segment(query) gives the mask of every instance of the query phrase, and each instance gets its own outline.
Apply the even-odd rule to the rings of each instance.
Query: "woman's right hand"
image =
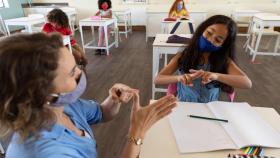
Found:
[[[163,97],[160,99],[144,107],[140,106],[139,100],[139,96],[138,92],[134,92],[133,95],[133,104],[131,114],[130,127],[128,135],[129,136],[131,137],[144,139],[146,133],[154,123],[158,122],[157,121],[171,113],[172,109],[176,106],[176,102],[177,98],[172,95]]]

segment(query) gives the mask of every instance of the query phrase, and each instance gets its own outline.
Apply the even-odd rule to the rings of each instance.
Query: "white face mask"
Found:
[[[52,94],[53,97],[57,97],[57,100],[51,105],[58,106],[62,106],[67,105],[73,103],[79,99],[82,94],[83,94],[85,90],[87,85],[87,81],[85,73],[82,71],[79,81],[79,82],[76,87],[72,92],[60,94]]]

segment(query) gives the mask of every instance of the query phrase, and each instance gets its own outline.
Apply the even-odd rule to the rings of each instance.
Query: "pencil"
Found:
[[[188,115],[189,117],[202,119],[211,120],[220,121],[224,122],[228,122],[228,120],[215,118],[206,117],[202,116],[192,115]]]

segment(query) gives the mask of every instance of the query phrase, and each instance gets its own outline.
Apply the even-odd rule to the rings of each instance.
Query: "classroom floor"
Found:
[[[90,98],[95,99],[100,102],[107,97],[109,88],[115,83],[124,83],[132,87],[140,90],[141,105],[146,105],[151,98],[152,76],[152,47],[153,39],[149,39],[148,43],[145,42],[145,32],[137,31],[139,32],[134,31],[127,40],[122,36],[122,41],[119,46],[119,48],[111,48],[111,56],[95,56],[93,50],[87,50],[86,55],[90,61],[87,69],[89,84],[84,97],[90,99]],[[244,50],[242,47],[246,37],[237,37],[237,52],[238,64],[247,74],[251,79],[253,83],[252,89],[246,90],[242,90],[236,89],[236,97],[235,101],[240,102],[248,102],[251,106],[271,107],[275,109],[280,113],[280,65],[280,56],[276,57],[270,56],[257,56],[257,60],[261,64],[252,64],[249,62],[251,58]],[[125,137],[128,129],[131,104],[123,105],[119,113],[114,120],[108,123],[101,124],[93,127],[97,142],[97,147],[100,158],[117,158],[120,153],[123,146],[126,141]],[[262,44],[263,47],[267,47],[271,42],[269,38],[266,38]],[[76,35],[78,40],[79,36]],[[272,49],[272,47],[267,48]]]
[[[132,87],[140,90],[141,105],[146,105],[151,98],[152,76],[152,43],[153,39],[149,39],[148,43],[145,42],[145,32],[135,31],[131,34],[127,40],[123,35],[119,48],[111,48],[110,52],[111,56],[98,56],[94,55],[94,50],[87,50],[86,52],[89,62],[87,69],[88,79],[88,86],[86,92],[83,96],[84,98],[97,100],[98,102],[102,102],[107,97],[109,88],[115,83],[124,83]],[[238,64],[247,74],[251,79],[253,83],[252,89],[246,90],[242,90],[236,89],[236,97],[235,101],[240,102],[248,102],[251,106],[271,107],[275,109],[280,113],[280,65],[279,67],[280,57],[266,56],[257,56],[257,60],[262,63],[258,64],[250,64],[249,61],[251,59],[242,47],[246,37],[237,37],[237,52]],[[103,123],[99,125],[93,126],[93,128],[97,142],[97,149],[100,158],[118,158],[125,142],[129,124],[131,103],[122,106],[119,113],[114,120],[108,123]],[[79,34],[77,32],[76,37],[79,43],[81,43]],[[262,44],[265,48],[269,42],[268,38],[265,43]],[[88,40],[90,37],[90,31],[85,35]]]

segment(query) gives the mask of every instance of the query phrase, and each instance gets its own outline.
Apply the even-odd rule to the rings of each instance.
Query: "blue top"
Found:
[[[85,131],[91,136],[91,138],[85,137],[80,136],[75,133],[56,123],[51,129],[50,131],[45,130],[41,132],[41,136],[36,140],[30,138],[26,139],[23,143],[19,143],[20,136],[15,132],[7,150],[6,158],[55,158],[97,158],[96,143],[93,132],[90,126],[91,124],[95,124],[101,122],[102,118],[102,113],[100,105],[93,101],[80,99],[73,103],[64,107],[64,111],[70,118],[74,123],[76,127]]]
[[[220,95],[220,88],[219,84],[215,83],[215,81],[213,81],[205,85],[204,86],[201,82],[201,78],[196,78],[198,79],[193,80],[193,85],[192,87],[188,86],[185,86],[183,83],[179,82],[177,84],[177,96],[180,102],[181,101],[188,102],[192,102],[205,103],[213,101],[217,101]],[[197,68],[198,70],[201,69],[205,71],[209,71],[210,69],[210,65],[208,64],[202,64],[204,65],[199,65]],[[179,72],[179,74],[184,74],[183,72]]]

